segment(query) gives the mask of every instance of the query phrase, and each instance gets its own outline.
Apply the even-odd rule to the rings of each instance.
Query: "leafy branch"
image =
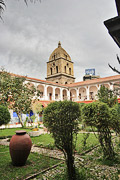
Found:
[[[0,17],[2,20],[2,16],[1,15],[4,10],[5,10],[6,5],[5,0],[0,0]],[[36,3],[36,1],[42,2],[40,1],[42,0],[24,0],[25,4],[28,5],[28,2],[35,3]]]
[[[108,63],[109,66],[113,71],[118,73],[119,75],[120,73],[119,69],[118,71],[114,66],[114,68],[109,64]],[[117,57],[118,62],[120,65],[120,59],[118,55],[116,55]]]

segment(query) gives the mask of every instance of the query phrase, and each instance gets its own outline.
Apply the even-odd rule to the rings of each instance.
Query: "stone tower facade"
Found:
[[[73,62],[72,62],[70,57],[68,53],[61,47],[61,43],[59,41],[58,46],[59,47],[55,49],[50,56],[49,61],[48,63],[47,61],[47,76],[46,80],[49,81],[50,81],[60,84],[70,84],[75,82],[73,67]]]

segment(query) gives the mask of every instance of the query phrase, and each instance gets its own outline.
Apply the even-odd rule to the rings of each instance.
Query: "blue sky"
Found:
[[[110,1],[102,0],[98,1],[94,0],[86,0],[82,1],[78,0],[41,0],[41,2],[32,3],[28,3],[27,7],[23,1],[13,0],[6,0],[6,9],[3,14],[3,18],[4,22],[0,21],[0,66],[4,67],[8,71],[18,74],[24,75],[41,79],[45,79],[46,75],[47,67],[46,63],[49,59],[49,57],[52,52],[57,46],[59,41],[61,41],[62,47],[67,51],[71,58],[74,63],[74,74],[76,78],[76,81],[81,81],[85,73],[85,69],[95,68],[96,72],[96,75],[100,75],[102,77],[111,76],[116,74],[108,67],[108,63],[119,68],[116,57],[116,53],[120,56],[119,49],[112,39],[108,33],[106,28],[103,23],[104,21],[113,17],[117,16],[117,12],[115,2],[114,0],[108,0]]]

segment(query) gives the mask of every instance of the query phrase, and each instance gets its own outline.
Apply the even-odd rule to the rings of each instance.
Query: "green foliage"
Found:
[[[0,74],[0,104],[5,104],[11,109],[15,112],[16,112],[20,120],[22,127],[23,125],[23,124],[21,116],[22,113],[29,113],[31,109],[32,100],[35,95],[36,91],[36,89],[32,86],[33,87],[28,87],[29,84],[25,84],[26,77],[22,77],[16,76],[7,72],[3,70],[2,70]],[[37,91],[37,95],[39,96],[39,91]]]
[[[83,148],[85,148],[87,143],[87,139],[89,138],[90,133],[83,133],[83,139],[82,140]]]
[[[107,104],[100,102],[92,102],[94,103],[85,104],[87,105],[83,106],[82,111],[82,116],[83,120],[88,126],[92,126],[94,127],[99,128],[105,125],[106,124],[107,126],[110,125],[110,115],[109,106],[108,108]]]
[[[60,147],[58,148],[63,148],[67,144],[70,139],[71,142],[71,133],[74,134],[76,134],[78,131],[78,126],[79,122],[76,120],[79,118],[80,114],[79,105],[76,103],[69,101],[62,101],[58,102],[50,103],[47,107],[44,112],[44,121],[43,119],[44,124],[53,135],[53,136],[55,140],[56,145]]]
[[[113,158],[115,154],[114,151],[112,143],[111,136],[110,127],[112,126],[111,119],[111,115],[110,110],[107,104],[102,102],[101,102],[97,101],[99,102],[95,102],[88,104],[86,104],[82,109],[82,116],[85,123],[86,124],[90,126],[96,127],[98,130],[98,138],[100,143],[105,157],[109,159]]]
[[[34,115],[32,115],[31,118],[34,124],[36,117],[35,115]]]
[[[10,114],[7,107],[0,105],[0,126],[4,124],[4,125],[9,123],[10,119]]]
[[[40,114],[43,110],[42,104],[39,102],[37,102],[32,105],[32,109],[34,113]]]
[[[112,107],[110,111],[111,113],[111,118],[112,126],[113,130],[119,134],[120,134],[120,104],[115,104],[117,105],[113,106],[113,109]]]
[[[113,94],[115,93],[111,90],[110,90],[103,85],[100,87],[100,91],[99,89],[98,92],[97,96],[99,100],[100,101],[108,104],[109,107],[111,107],[117,103],[117,96]]]
[[[26,125],[29,119],[27,116],[24,122],[24,128],[26,128]]]
[[[77,139],[73,137],[77,135],[79,129],[78,126],[79,122],[78,119],[80,116],[80,109],[79,104],[71,101],[58,101],[60,102],[55,102],[48,105],[44,112],[44,124],[52,134],[55,141],[55,145],[58,146],[56,147],[63,151],[65,156],[68,169],[69,179],[75,179],[74,157],[73,155],[75,148],[76,140]]]

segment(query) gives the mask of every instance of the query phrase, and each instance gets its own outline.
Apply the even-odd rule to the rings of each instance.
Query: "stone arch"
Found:
[[[67,100],[67,90],[65,89],[63,89],[62,94],[63,100]]]
[[[110,89],[110,84],[106,84],[108,83],[104,84],[101,84],[104,86],[109,89]]]
[[[40,98],[43,98],[44,96],[44,86],[42,85],[38,85],[37,88],[38,91],[39,89],[40,93]]]
[[[77,95],[76,89],[71,89],[70,92],[70,100],[75,101],[76,101]]]
[[[95,100],[97,98],[96,95],[98,91],[98,88],[95,86],[91,86],[89,89],[89,99],[91,100]]]
[[[81,87],[80,89],[79,87],[79,100],[83,101],[86,100],[87,97],[86,92],[86,88],[85,87]]]
[[[116,82],[114,82],[113,87],[113,89],[118,98],[120,97],[120,82],[118,81]]]
[[[116,89],[120,87],[120,81],[116,82],[114,82],[113,87],[113,89]]]
[[[47,92],[48,100],[52,100],[53,99],[52,95],[53,97],[53,88],[50,86],[47,87]]]
[[[25,84],[27,85],[26,86],[29,88],[33,88],[34,87],[35,89],[35,85],[33,83],[29,82]]]
[[[60,88],[56,88],[55,91],[55,100],[59,100],[60,98]]]

